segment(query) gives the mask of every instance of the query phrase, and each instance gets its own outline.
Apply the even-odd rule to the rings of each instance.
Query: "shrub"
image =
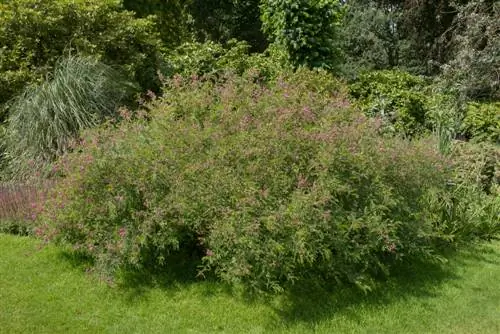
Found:
[[[159,42],[153,21],[146,19],[136,19],[132,12],[123,11],[119,0],[96,0],[84,1],[62,0],[55,1],[43,0],[5,0],[0,5],[0,106],[22,91],[27,84],[41,83],[47,74],[51,72],[58,59],[69,54],[77,53],[98,58],[104,63],[119,66],[129,76],[129,80],[139,82],[144,89],[158,86],[156,75],[157,62],[156,55],[159,48]]]
[[[266,80],[274,79],[282,71],[290,70],[282,56],[276,48],[271,47],[263,53],[257,54],[250,54],[249,51],[250,46],[245,42],[240,42],[232,39],[225,47],[221,44],[209,41],[204,43],[190,42],[192,43],[185,43],[166,55],[162,74],[167,77],[171,77],[175,74],[185,76],[222,76],[228,72],[240,75],[251,70],[258,71],[260,78]]]
[[[56,66],[52,78],[43,84],[30,87],[12,103],[6,137],[6,148],[5,155],[13,174],[19,176],[39,165],[52,161],[55,157],[64,153],[72,141],[78,138],[81,130],[99,124],[105,117],[116,115],[117,107],[134,92],[134,87],[122,78],[118,73],[107,66],[87,58],[70,57],[60,61]]]
[[[466,114],[462,124],[462,133],[467,137],[479,141],[488,141],[494,143],[500,144],[500,102],[493,102],[489,103],[469,103],[467,107]]]
[[[405,72],[397,71],[374,71],[361,74],[355,82],[350,85],[350,96],[355,99],[356,103],[366,115],[381,117],[385,121],[387,126],[385,130],[390,132],[402,134],[408,136],[415,136],[423,133],[429,128],[428,117],[428,99],[425,92],[426,81],[422,78]]]
[[[214,273],[223,280],[259,290],[279,291],[300,280],[312,277],[326,282],[349,281],[366,288],[374,274],[385,272],[395,260],[418,258],[435,259],[437,247],[462,240],[461,230],[450,226],[475,226],[475,215],[453,214],[443,222],[450,187],[447,182],[454,177],[451,161],[440,155],[431,139],[407,141],[398,137],[384,138],[378,135],[379,121],[350,110],[345,86],[325,74],[300,70],[264,86],[251,79],[227,76],[219,81],[177,77],[167,84],[165,96],[155,102],[148,120],[123,123],[119,128],[105,127],[90,132],[85,146],[59,161],[62,176],[49,204],[39,233],[54,235],[56,240],[93,257],[100,268],[109,271],[126,266],[149,266],[153,263],[169,265],[169,255],[180,251],[198,254],[204,263],[200,274]],[[450,204],[464,206],[477,199],[472,192],[467,198],[457,197]],[[496,231],[485,221],[482,230],[474,238],[486,238]]]

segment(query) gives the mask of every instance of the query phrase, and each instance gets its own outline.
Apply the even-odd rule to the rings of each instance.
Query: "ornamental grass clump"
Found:
[[[97,125],[107,117],[113,117],[117,109],[131,94],[134,90],[133,86],[122,78],[117,72],[108,66],[88,58],[71,56],[61,60],[56,67],[51,77],[41,85],[28,87],[24,92],[11,103],[6,138],[5,157],[9,162],[12,174],[21,175],[35,166],[49,162],[66,151],[72,141],[77,138],[82,130]]]
[[[97,267],[110,274],[120,268],[147,268],[176,265],[171,256],[182,252],[199,261],[199,276],[214,275],[222,280],[260,291],[280,291],[305,280],[318,280],[323,283],[349,282],[368,289],[373,279],[382,273],[389,274],[392,264],[402,261],[438,260],[440,249],[466,239],[486,238],[498,232],[493,228],[482,234],[468,233],[476,224],[475,217],[459,210],[446,216],[449,208],[485,200],[474,192],[458,197],[451,182],[455,176],[452,158],[440,155],[435,138],[429,137],[410,141],[397,137],[380,136],[382,121],[368,117],[351,108],[347,100],[345,85],[322,72],[299,70],[264,86],[252,77],[226,76],[217,80],[175,77],[165,88],[165,95],[153,103],[148,119],[124,122],[118,127],[107,126],[90,131],[83,147],[59,160],[60,178],[52,200],[48,203],[40,232],[94,259]],[[483,209],[490,213],[492,207],[483,202]]]

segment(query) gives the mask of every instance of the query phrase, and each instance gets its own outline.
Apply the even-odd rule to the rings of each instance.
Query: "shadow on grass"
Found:
[[[105,282],[114,287],[116,292],[128,302],[131,303],[144,300],[151,289],[159,289],[168,294],[174,294],[193,285],[202,283],[201,289],[197,289],[197,293],[201,293],[206,297],[215,296],[220,293],[232,294],[232,289],[226,284],[220,283],[213,276],[209,275],[202,277],[198,276],[199,267],[201,264],[201,257],[195,250],[191,253],[174,253],[167,257],[163,266],[151,263],[143,265],[141,269],[130,267],[119,270],[111,279],[107,276],[100,276],[94,269],[94,264],[91,258],[85,256],[71,251],[60,251],[58,257],[63,261],[69,264],[73,267],[84,272],[90,273],[93,277]]]
[[[89,257],[81,253],[66,250],[62,250],[57,253],[58,258],[64,262],[68,263],[73,267],[83,271],[88,271],[93,267],[94,261]]]
[[[129,268],[123,269],[118,273],[117,284],[118,288],[126,295],[128,300],[132,302],[138,299],[143,298],[147,291],[153,288],[158,288],[165,291],[173,292],[187,287],[200,281],[197,277],[197,268],[200,262],[198,258],[193,255],[178,253],[169,256],[165,261],[166,265],[161,266],[157,265],[146,265],[143,269]]]
[[[440,286],[446,282],[457,281],[461,279],[458,269],[471,265],[490,264],[500,265],[500,255],[498,251],[487,245],[474,245],[460,251],[448,251],[444,257],[450,261],[443,263],[414,262],[401,264],[392,268],[390,277],[378,280],[376,288],[372,292],[364,293],[357,287],[336,285],[328,286],[322,285],[316,282],[303,282],[296,284],[284,297],[284,302],[281,308],[274,309],[286,323],[292,324],[301,322],[312,326],[319,321],[330,318],[336,314],[346,314],[353,319],[358,319],[357,313],[361,307],[379,307],[414,297],[424,300],[428,298],[434,298],[440,295]]]
[[[350,318],[357,319],[356,312],[360,306],[380,306],[390,304],[402,299],[406,299],[410,297],[427,298],[437,297],[436,288],[444,282],[458,278],[455,273],[444,264],[414,263],[410,265],[400,265],[391,269],[392,275],[388,278],[378,280],[374,289],[366,293],[358,288],[351,285],[338,285],[326,286],[316,282],[309,282],[305,281],[295,285],[284,298],[284,307],[280,310],[276,310],[283,320],[288,323],[295,323],[300,322],[313,324],[339,313],[348,313]]]
[[[361,307],[378,307],[414,297],[421,299],[439,297],[439,287],[446,282],[460,280],[458,268],[474,263],[491,263],[500,265],[499,251],[487,246],[472,246],[465,250],[456,252],[451,251],[444,255],[450,261],[446,263],[411,262],[392,267],[390,277],[378,280],[373,291],[366,293],[351,285],[340,285],[336,283],[331,285],[316,281],[304,281],[297,283],[281,296],[274,296],[249,294],[240,288],[234,288],[219,282],[213,277],[201,278],[197,276],[201,257],[191,254],[175,254],[167,259],[168,266],[158,267],[148,270],[125,270],[121,271],[116,282],[116,286],[127,302],[134,303],[147,297],[147,292],[152,289],[159,289],[168,294],[175,294],[196,284],[196,293],[203,297],[219,296],[223,294],[229,297],[239,299],[250,305],[258,303],[265,303],[271,306],[284,323],[290,324],[303,323],[312,327],[322,320],[331,318],[335,315],[346,314],[353,319],[358,318],[357,313]],[[86,269],[91,263],[87,258],[68,253],[63,254],[63,258],[74,266]]]

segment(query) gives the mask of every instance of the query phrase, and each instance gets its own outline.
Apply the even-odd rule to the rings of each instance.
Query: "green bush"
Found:
[[[481,233],[473,235],[476,217],[459,211],[442,219],[449,208],[465,207],[479,199],[473,191],[466,197],[456,196],[450,203],[447,196],[456,188],[448,182],[455,178],[452,162],[438,153],[431,139],[407,141],[398,137],[384,138],[378,135],[380,122],[353,111],[349,106],[344,85],[326,74],[300,70],[264,86],[251,79],[229,76],[216,80],[174,78],[166,88],[165,96],[154,103],[149,119],[122,123],[120,127],[105,127],[91,131],[85,145],[77,152],[65,156],[56,166],[61,176],[38,231],[93,257],[100,268],[108,271],[129,266],[170,265],[169,256],[176,252],[195,253],[204,262],[200,274],[214,273],[223,280],[259,290],[279,291],[302,279],[315,278],[324,282],[349,281],[366,288],[374,274],[386,271],[395,260],[436,259],[438,247],[463,240],[491,237],[497,231],[484,219]]]
[[[426,94],[425,88],[427,84],[423,78],[415,76],[405,72],[397,71],[374,71],[361,74],[354,83],[350,85],[350,95],[365,114],[380,117],[384,120],[387,126],[386,131],[403,134],[407,136],[412,136],[421,134],[428,130],[430,126],[428,118],[428,98]]]
[[[174,75],[189,76],[193,75],[200,76],[223,76],[225,73],[230,72],[240,75],[250,70],[257,71],[261,79],[270,80],[276,77],[282,71],[290,70],[281,54],[275,48],[271,47],[263,53],[255,54],[250,54],[249,51],[250,46],[245,42],[231,40],[224,46],[221,44],[209,41],[204,43],[190,42],[182,45],[165,55],[164,67],[161,73],[168,78]]]
[[[465,117],[462,123],[462,133],[467,137],[479,141],[488,141],[494,143],[500,144],[500,102],[492,102],[488,103],[470,103],[468,104]]]
[[[60,61],[56,66],[51,79],[37,86],[29,86],[10,106],[11,114],[8,120],[8,125],[5,137],[5,158],[10,166],[9,170],[15,177],[20,177],[26,172],[31,172],[35,167],[51,161],[56,157],[62,155],[68,148],[71,142],[77,139],[82,130],[96,125],[103,121],[105,117],[111,117],[117,115],[117,108],[134,93],[135,87],[129,83],[118,73],[106,65],[87,58],[70,57]]]
[[[42,82],[46,75],[51,72],[58,59],[73,53],[95,56],[104,63],[118,66],[129,75],[129,79],[140,83],[143,89],[159,86],[156,77],[156,54],[159,48],[159,39],[153,22],[148,19],[136,19],[132,12],[123,11],[119,0],[92,0],[86,1],[60,0],[56,1],[46,0],[5,0],[0,5],[0,105],[11,99],[29,84]],[[0,121],[6,116],[0,114]]]
[[[186,0],[122,0],[123,6],[126,9],[134,12],[138,17],[145,18],[149,18],[153,20],[160,34],[163,43],[168,47],[174,47],[179,45],[185,41],[190,39],[190,33],[189,29],[192,19],[186,9]]]
[[[197,43],[198,42],[185,43],[179,47],[165,57],[167,66],[165,73],[170,76],[173,74],[179,74],[185,76],[196,75],[200,76],[205,75],[209,75],[222,74],[226,71],[233,71],[240,74],[244,72],[248,67],[248,57],[249,45],[244,42],[233,41],[226,47],[215,42]]]

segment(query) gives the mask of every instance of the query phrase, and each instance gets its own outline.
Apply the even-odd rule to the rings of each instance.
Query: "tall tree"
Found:
[[[492,100],[500,100],[500,0],[472,0],[463,5],[453,4],[457,12],[452,31],[452,44],[453,57],[445,68],[444,75],[452,86],[465,98]]]
[[[344,64],[344,72],[348,75],[355,75],[359,72],[365,70],[379,70],[394,67],[399,65],[399,45],[400,39],[397,27],[398,17],[399,13],[388,6],[382,6],[372,1],[357,0],[348,2],[348,7],[342,27],[342,39],[341,37],[343,55],[345,59]]]
[[[451,29],[458,11],[452,5],[453,1],[449,0],[405,0],[402,4],[402,13],[400,23],[401,32],[408,44],[406,50],[403,50],[401,60],[405,65],[414,70],[423,74],[435,74],[439,72],[441,66],[450,60],[451,54],[450,42],[452,37]]]
[[[271,41],[287,55],[292,65],[297,66],[319,67],[332,69],[338,67],[340,54],[339,27],[343,14],[343,4],[338,0],[264,0],[261,4],[263,28]]]
[[[448,0],[348,0],[349,11],[344,29],[346,42],[344,48],[347,56],[356,61],[368,63],[375,67],[400,67],[415,73],[431,75],[439,72],[441,66],[452,58],[451,45],[453,26],[458,12],[452,4],[467,2],[467,0],[452,1]]]

